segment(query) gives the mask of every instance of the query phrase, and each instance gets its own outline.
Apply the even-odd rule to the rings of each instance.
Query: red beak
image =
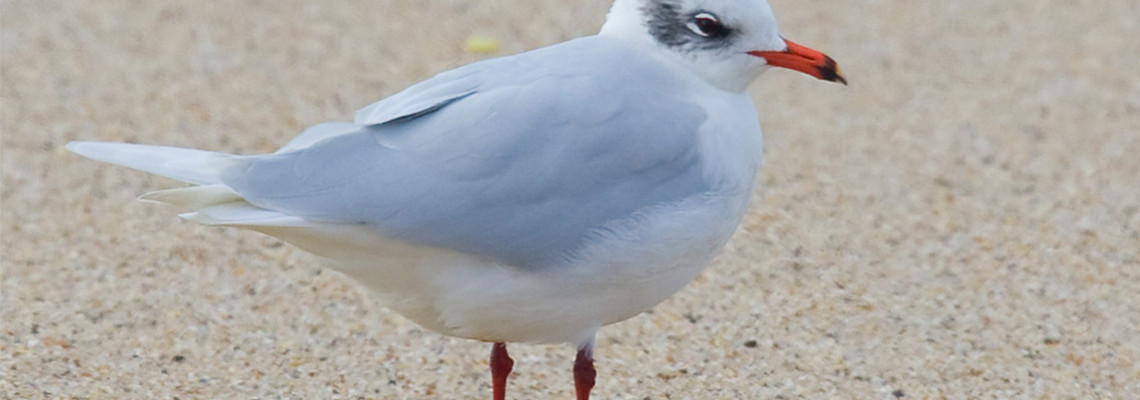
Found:
[[[788,49],[781,51],[752,51],[747,54],[763,58],[772,66],[786,68],[801,72],[823,80],[847,84],[836,63],[833,59],[819,51],[785,40]]]

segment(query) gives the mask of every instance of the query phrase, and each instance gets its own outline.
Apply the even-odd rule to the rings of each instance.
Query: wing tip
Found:
[[[86,157],[90,157],[90,155],[97,151],[96,147],[105,142],[89,141],[71,141],[64,146],[67,151]]]

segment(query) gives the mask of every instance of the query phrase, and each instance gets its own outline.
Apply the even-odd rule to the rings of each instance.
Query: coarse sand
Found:
[[[1140,3],[1134,0],[1070,1],[772,1],[787,38],[826,52],[838,60],[852,85],[843,88],[788,71],[770,71],[752,86],[766,133],[766,162],[752,209],[725,251],[694,283],[650,312],[600,331],[596,398],[647,399],[1140,399],[1140,132]],[[500,56],[594,33],[603,21],[608,1],[125,1],[3,0],[0,9],[2,161],[0,276],[0,399],[490,398],[487,344],[433,334],[386,310],[359,285],[319,265],[316,258],[266,236],[235,229],[203,227],[177,219],[167,208],[133,201],[142,192],[180,186],[176,182],[84,159],[63,150],[69,140],[103,140],[174,145],[248,154],[271,151],[310,124],[351,118],[352,111],[448,68],[493,56],[463,52],[470,35],[497,38]],[[571,347],[516,344],[510,348],[517,362],[508,393],[513,398],[572,398]]]

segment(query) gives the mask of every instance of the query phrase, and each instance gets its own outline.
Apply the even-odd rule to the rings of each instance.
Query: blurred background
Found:
[[[851,86],[829,85],[789,71],[770,71],[752,87],[766,135],[765,167],[751,211],[727,249],[693,285],[646,314],[600,331],[597,398],[661,399],[795,398],[1140,398],[1140,138],[1140,3],[1130,0],[1077,1],[1043,0],[928,2],[885,0],[806,2],[771,0],[786,38],[831,54],[843,68]],[[350,119],[353,111],[449,68],[595,33],[603,21],[608,1],[248,1],[236,2],[3,0],[0,4],[0,398],[489,398],[486,345],[428,332],[389,312],[352,281],[320,266],[318,259],[258,233],[183,223],[163,208],[133,201],[142,192],[176,186],[175,182],[82,159],[62,149],[69,140],[103,140],[174,145],[246,154],[270,152],[310,124]],[[571,397],[571,348],[555,346],[512,346],[517,363],[510,390],[518,397]],[[498,46],[490,53],[469,51],[470,37],[492,38]]]

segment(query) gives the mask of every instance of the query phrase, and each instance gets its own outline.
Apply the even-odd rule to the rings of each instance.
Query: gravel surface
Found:
[[[773,0],[786,36],[837,58],[852,85],[825,84],[788,71],[771,71],[752,87],[766,130],[766,161],[755,203],[729,247],[697,281],[650,312],[602,330],[598,338],[598,399],[858,398],[863,399],[1140,399],[1140,199],[1140,4],[1133,0],[1086,2],[1037,0],[804,2]],[[497,38],[500,56],[593,33],[602,23],[607,1],[124,1],[3,0],[0,8],[2,175],[0,226],[0,398],[100,399],[295,398],[490,398],[487,344],[435,335],[384,309],[361,287],[280,241],[247,231],[199,226],[179,220],[162,207],[132,201],[141,192],[179,186],[175,182],[82,159],[62,149],[70,140],[108,140],[175,145],[249,154],[270,151],[309,125],[350,118],[353,110],[449,68],[494,55],[465,53],[463,44],[472,34]],[[514,345],[516,368],[509,391],[515,398],[572,398],[570,347]]]

